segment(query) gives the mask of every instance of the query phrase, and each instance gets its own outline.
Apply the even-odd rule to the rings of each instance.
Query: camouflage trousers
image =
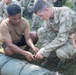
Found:
[[[55,53],[59,59],[69,59],[73,57],[74,54],[75,56],[76,52],[76,51],[73,46],[70,39],[68,39],[68,41],[66,43],[55,50]],[[39,42],[42,46],[43,47],[44,47],[50,43],[55,39],[57,35],[56,32],[53,31],[48,28],[48,29],[44,27],[43,27],[39,29],[37,33],[39,41]],[[48,54],[48,52],[46,53],[47,54]],[[47,55],[47,57],[48,56],[50,55]],[[52,52],[51,51],[51,53],[52,53]]]

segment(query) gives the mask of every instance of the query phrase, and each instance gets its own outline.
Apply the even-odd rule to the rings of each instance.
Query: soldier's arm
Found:
[[[72,24],[72,22],[71,18],[67,15],[65,15],[65,16],[61,18],[60,22],[59,26],[60,25],[59,33],[58,34],[56,38],[50,43],[41,49],[40,48],[40,52],[44,57],[48,57],[51,51],[55,50],[59,47],[66,43],[68,39],[69,35],[70,28]]]

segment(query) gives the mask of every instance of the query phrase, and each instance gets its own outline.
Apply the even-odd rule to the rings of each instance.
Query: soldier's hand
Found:
[[[40,52],[39,50],[36,55],[35,54],[35,58],[38,59],[36,60],[43,59],[43,56]]]

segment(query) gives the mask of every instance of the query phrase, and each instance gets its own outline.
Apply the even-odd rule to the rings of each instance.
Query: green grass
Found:
[[[70,2],[68,1],[70,0],[67,0],[65,4],[63,5],[70,7],[72,9],[74,9],[74,1]]]

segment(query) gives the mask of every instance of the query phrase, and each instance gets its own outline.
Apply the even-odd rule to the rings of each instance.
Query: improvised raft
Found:
[[[55,72],[51,71],[46,69],[33,64],[27,62],[27,61],[14,58],[7,56],[4,54],[0,53],[0,75],[55,75]],[[63,75],[61,74],[60,74],[58,75]]]

